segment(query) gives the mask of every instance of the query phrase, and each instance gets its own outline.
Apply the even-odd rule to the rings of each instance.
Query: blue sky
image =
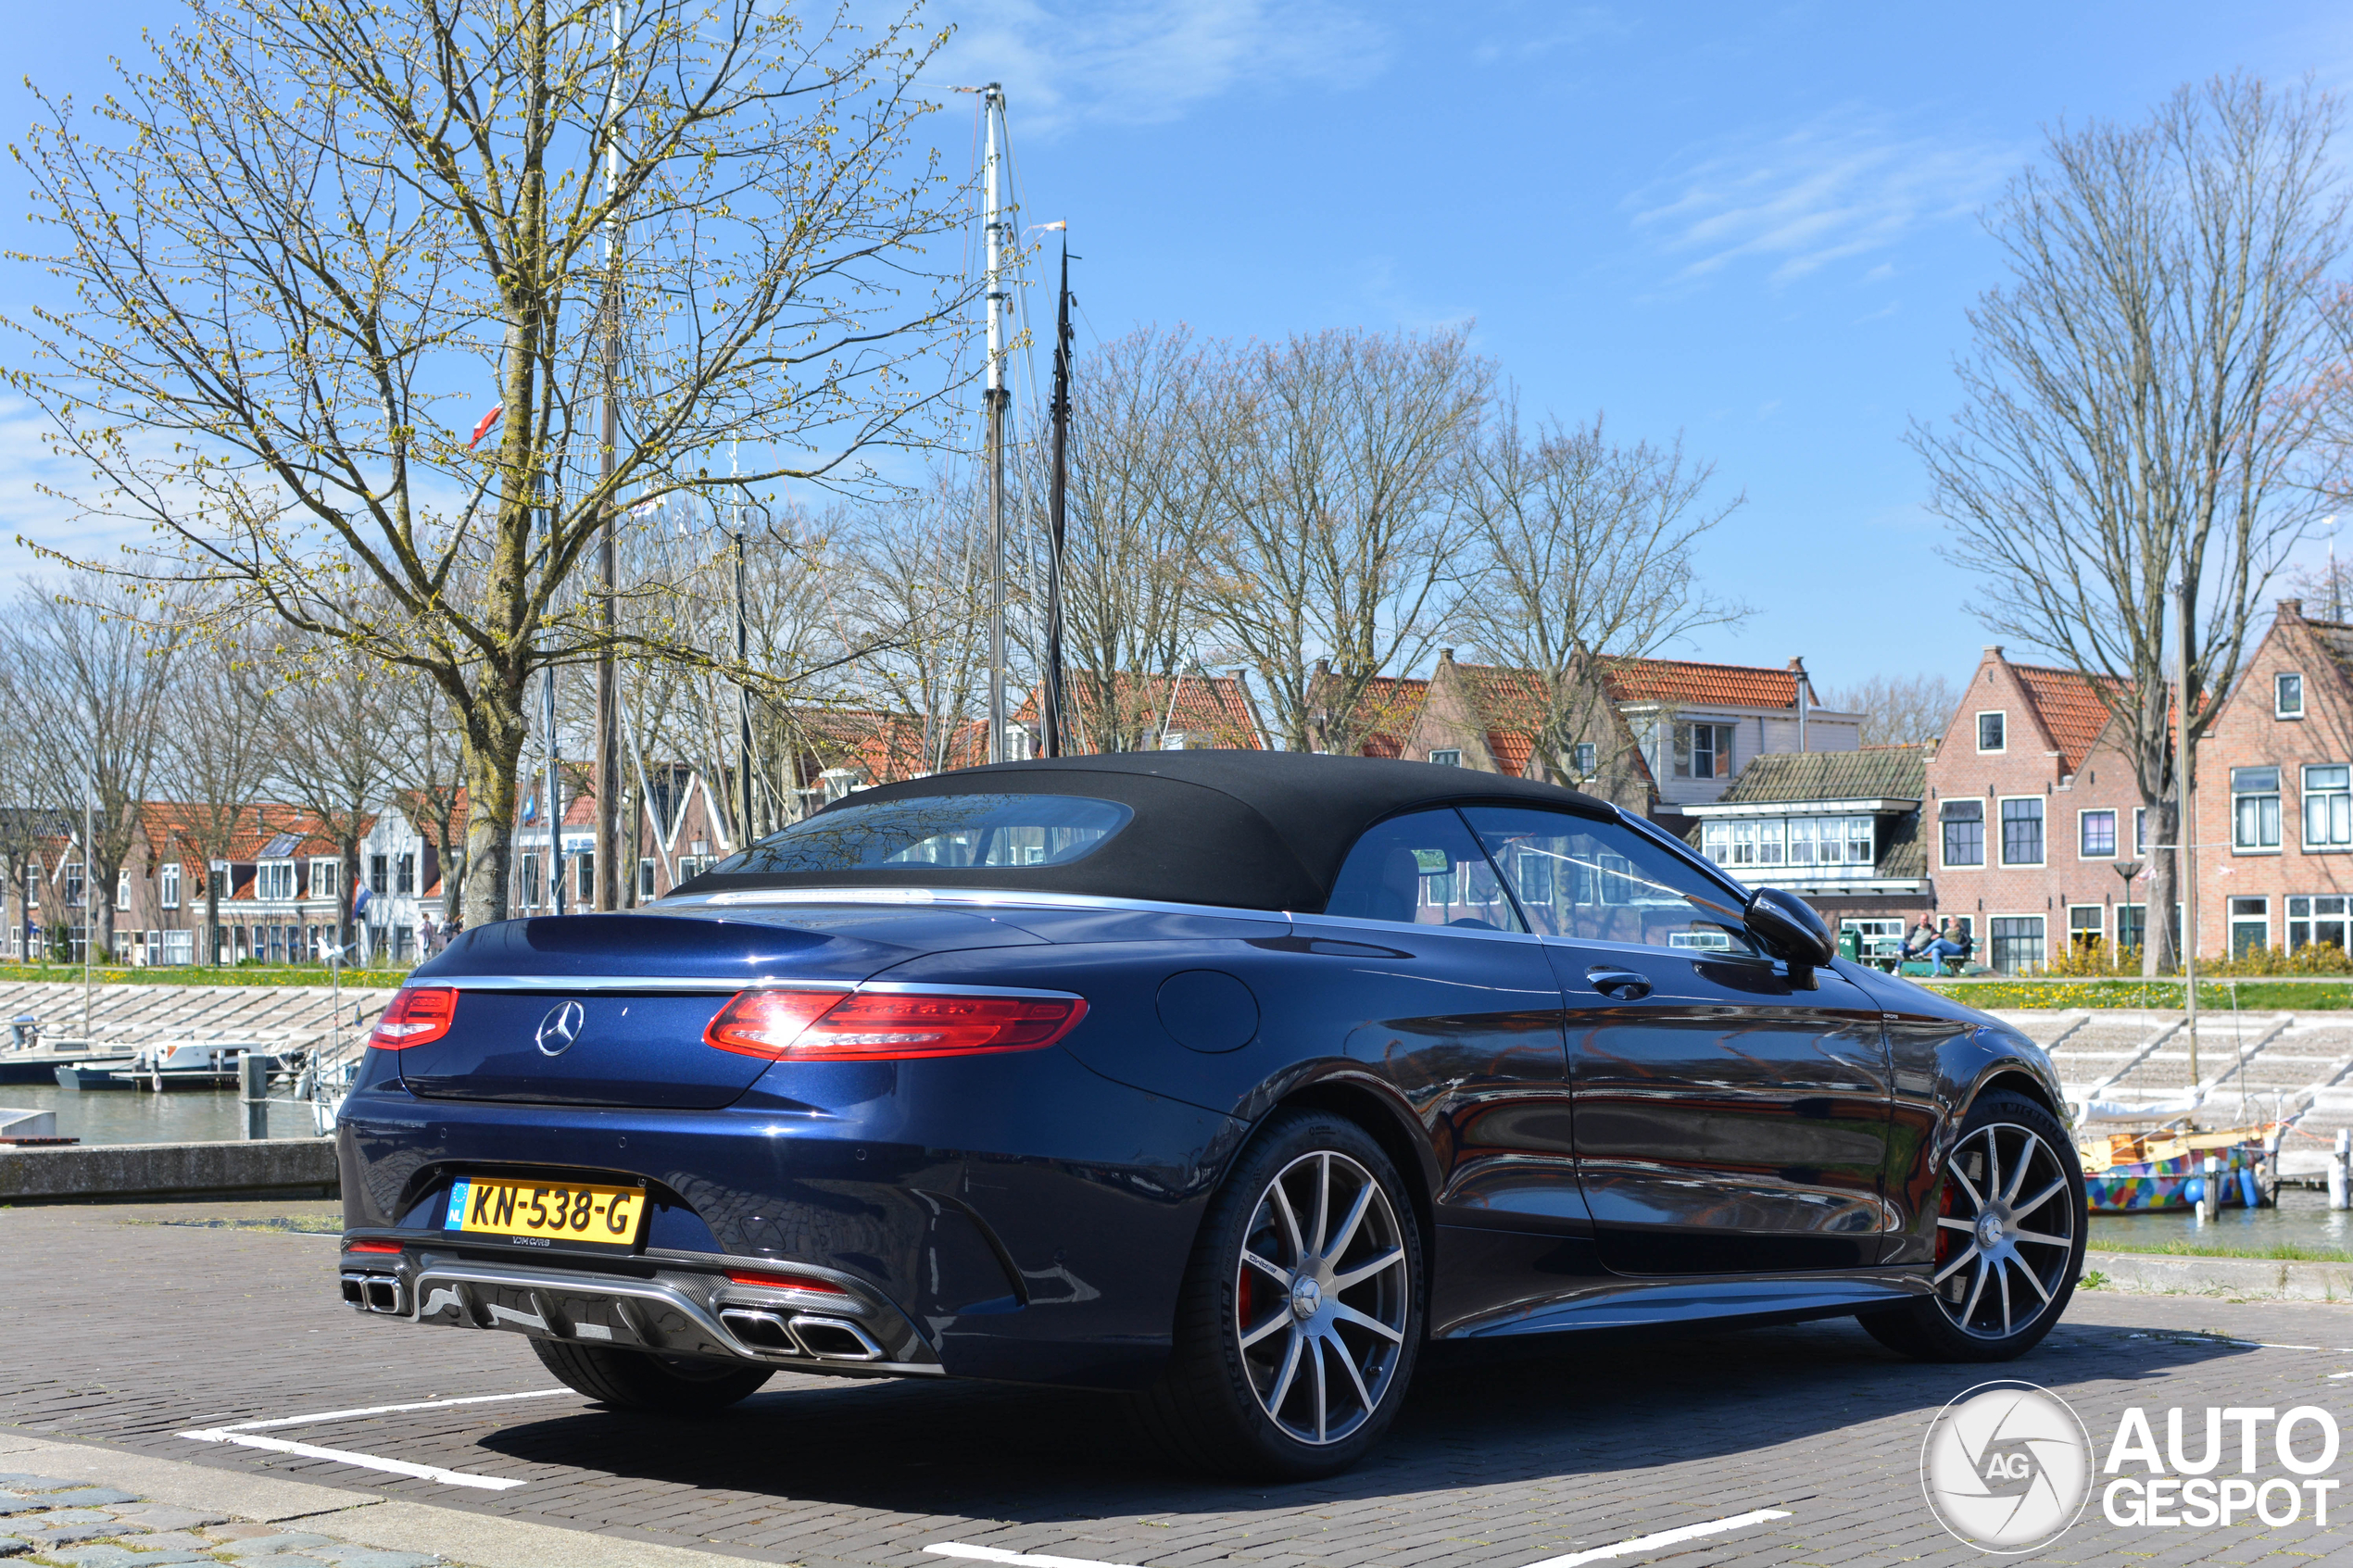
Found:
[[[933,13],[959,29],[937,80],[1005,82],[1028,221],[1070,219],[1086,336],[1182,320],[1211,335],[1269,336],[1331,326],[1416,327],[1475,320],[1477,344],[1521,384],[1526,408],[1581,418],[1602,408],[1621,435],[1685,440],[1747,504],[1705,550],[1710,583],[1756,607],[1746,624],[1703,637],[1696,657],[1777,664],[1800,653],[1826,688],[1881,671],[1967,673],[1987,636],[1966,608],[1973,579],[1940,558],[1918,461],[1901,443],[1907,420],[1948,412],[1968,304],[2000,274],[1976,214],[2060,117],[2136,118],[2180,82],[2234,69],[2338,86],[2353,76],[2353,13],[2319,4],[1994,4],[1938,8],[1848,5],[1342,5],[1325,0],[945,0]],[[12,19],[12,64],[43,83],[88,94],[102,85],[99,52],[135,49],[138,26],[171,22],[172,6],[36,7]],[[0,404],[0,522],[38,534],[53,513],[27,492],[32,436],[17,408]],[[0,309],[16,309],[28,282],[0,268]],[[29,108],[13,79],[6,91],[12,134]],[[24,243],[18,212],[0,236]]]

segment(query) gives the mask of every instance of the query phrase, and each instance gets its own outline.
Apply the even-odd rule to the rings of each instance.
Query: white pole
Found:
[[[2203,1176],[2201,1195],[2197,1207],[2197,1213],[2201,1222],[2213,1221],[2217,1216],[2220,1205],[2221,1160],[2216,1155],[2208,1154],[2203,1159]]]
[[[984,91],[985,143],[984,166],[987,358],[985,395],[990,470],[989,487],[990,586],[988,713],[988,760],[1005,761],[1005,595],[1006,552],[1003,459],[1005,406],[1009,398],[1004,371],[1006,296],[1001,277],[1003,219],[1000,161],[1004,100],[1000,85],[992,82]]]
[[[2328,1170],[2329,1208],[2334,1210],[2345,1210],[2353,1206],[2353,1195],[2348,1194],[2348,1167],[2353,1167],[2353,1128],[2340,1128],[2336,1132],[2334,1148]]]

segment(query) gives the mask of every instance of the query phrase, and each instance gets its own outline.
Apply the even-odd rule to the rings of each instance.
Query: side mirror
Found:
[[[1795,967],[1810,968],[1827,966],[1837,955],[1836,939],[1821,916],[1804,900],[1782,889],[1768,887],[1756,892],[1743,914],[1748,926],[1772,952]]]

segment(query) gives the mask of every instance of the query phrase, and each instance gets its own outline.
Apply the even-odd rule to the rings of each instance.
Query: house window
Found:
[[[2113,809],[2084,810],[2079,814],[2079,857],[2085,859],[2113,859],[2116,852],[2116,813]]]
[[[178,862],[164,864],[159,872],[159,905],[164,909],[178,909],[181,906],[182,868]]]
[[[2302,771],[2303,845],[2308,848],[2353,847],[2353,769],[2339,764],[2307,766]]]
[[[119,910],[127,910],[131,909],[131,872],[126,869],[119,872],[116,892],[115,908]]]
[[[2002,711],[1981,712],[1977,716],[1977,750],[1982,753],[1998,753],[2006,750],[2006,713]]]
[[[1694,723],[1675,725],[1673,776],[1680,778],[1709,778],[1732,776],[1733,726],[1728,724]]]
[[[1943,833],[1943,863],[1949,867],[1973,867],[1984,864],[1984,811],[1982,800],[1945,800],[1940,811]]]
[[[2278,850],[2280,844],[2280,818],[2279,769],[2274,766],[2233,769],[2230,773],[2233,800],[2233,844],[2235,851]]]
[[[416,855],[412,851],[400,853],[395,859],[395,871],[394,894],[402,896],[412,895],[416,892]]]
[[[335,898],[340,897],[340,862],[327,859],[315,859],[311,861],[309,897],[313,898]]]
[[[390,855],[379,853],[371,855],[369,864],[368,885],[372,895],[383,897],[390,891]]]
[[[2001,800],[2002,863],[2007,866],[2038,865],[2044,862],[2044,801],[2039,797],[2022,797]]]
[[[2302,677],[2300,673],[2284,671],[2274,675],[2275,716],[2282,719],[2301,718],[2304,713],[2304,699]]]
[[[1828,852],[1822,859],[1822,863],[1836,864],[1842,860],[1843,852],[1837,822],[1801,818],[1790,821],[1787,827],[1787,860],[1792,867],[1811,866],[1817,863],[1818,839],[1822,829],[1829,830],[1830,843],[1818,846]]]
[[[1572,749],[1572,768],[1576,775],[1581,778],[1590,778],[1595,773],[1597,761],[1596,746],[1593,742],[1576,743]]]
[[[1876,866],[1875,819],[1868,816],[1845,818],[1845,833],[1848,864],[1853,865]]]
[[[260,861],[257,869],[256,897],[267,901],[289,902],[295,897],[295,866],[291,860]]]
[[[2069,935],[2070,948],[2081,955],[2095,949],[2102,938],[2104,911],[2101,906],[2070,906],[2069,909]]]
[[[79,862],[67,865],[63,872],[67,906],[77,909],[82,906],[84,898],[83,866]]]
[[[1457,748],[1434,750],[1429,753],[1428,760],[1432,765],[1457,767],[1461,766],[1461,751]]]
[[[186,965],[194,962],[194,931],[184,930],[168,930],[162,934],[163,946],[162,961],[168,965]]]
[[[1990,960],[1992,968],[2004,973],[2021,974],[2040,966],[2045,961],[2045,918],[2041,915],[2021,917],[1994,917],[1990,922]]]
[[[580,851],[576,857],[576,885],[578,902],[585,909],[593,908],[596,897],[596,884],[594,853],[592,849]]]
[[[2269,929],[2268,898],[2263,897],[2233,897],[2228,899],[2229,949],[2233,959],[2243,958],[2254,951],[2269,947]]]
[[[222,860],[215,860],[208,863],[206,891],[215,897],[225,898],[230,896],[232,889],[229,862]]]
[[[1781,820],[1766,820],[1744,825],[1753,828],[1755,863],[1760,867],[1778,867],[1785,862],[1785,822]]]
[[[526,908],[538,906],[540,899],[543,860],[539,854],[526,852],[521,858],[522,890],[522,904]]]
[[[639,860],[637,872],[638,897],[649,900],[656,896],[656,860],[651,858],[643,858]]]
[[[2145,807],[2133,809],[2133,831],[2134,855],[2145,858],[2147,850],[2147,811]]]
[[[2348,948],[2348,934],[2353,932],[2353,922],[2348,922],[2348,898],[2343,895],[2324,896],[2295,896],[2287,898],[2286,945],[2290,952],[2308,946],[2321,946],[2344,950]]]
[[[2116,907],[2116,942],[2120,953],[2138,950],[2144,946],[2145,924],[2145,905],[2120,903]]]

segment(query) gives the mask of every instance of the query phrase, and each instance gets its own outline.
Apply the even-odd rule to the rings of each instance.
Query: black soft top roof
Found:
[[[1096,850],[1065,865],[986,868],[898,867],[883,872],[785,873],[713,870],[685,884],[678,892],[695,894],[802,886],[914,886],[1008,889],[1126,897],[1175,903],[1312,912],[1323,910],[1345,854],[1367,827],[1403,811],[1439,804],[1538,804],[1599,817],[1615,816],[1612,806],[1571,790],[1504,775],[1402,760],[1238,750],[1190,750],[1094,755],[971,768],[863,790],[828,808],[973,793],[1065,795],[1108,799],[1132,808],[1135,819]]]

